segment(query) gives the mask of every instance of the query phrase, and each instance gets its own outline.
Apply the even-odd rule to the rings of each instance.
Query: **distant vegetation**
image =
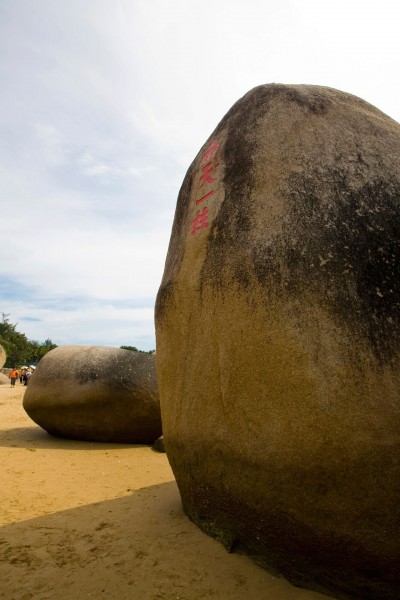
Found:
[[[24,333],[17,331],[17,323],[14,324],[10,322],[8,314],[2,313],[2,319],[0,323],[0,344],[5,350],[7,357],[5,367],[11,368],[15,366],[28,365],[34,363],[38,363],[43,356],[51,350],[57,347],[49,338],[42,342],[28,339]],[[155,350],[145,351],[140,350],[134,346],[123,345],[119,347],[122,349],[152,354]]]
[[[43,342],[39,342],[34,340],[28,340],[25,334],[17,331],[17,325],[10,322],[8,314],[2,313],[2,320],[0,323],[0,344],[4,349],[7,355],[6,367],[20,366],[26,364],[38,363],[44,355],[51,350],[57,347],[49,338]]]
[[[122,349],[139,352],[151,354],[156,350],[144,351],[138,349],[134,346],[123,345],[119,348]]]

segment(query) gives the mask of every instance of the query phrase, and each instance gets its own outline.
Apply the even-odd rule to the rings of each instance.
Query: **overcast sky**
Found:
[[[133,345],[145,350],[155,349],[154,303],[162,275],[179,188],[192,159],[233,103],[255,86],[267,83],[303,83],[330,86],[360,96],[400,122],[400,2],[396,0],[95,0],[0,0],[0,210],[0,307],[29,339],[41,341],[49,337],[57,344]]]

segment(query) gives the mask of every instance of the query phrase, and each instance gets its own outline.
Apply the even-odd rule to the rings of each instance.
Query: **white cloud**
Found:
[[[40,341],[49,338],[58,345],[62,345],[70,343],[84,345],[101,345],[118,347],[122,345],[131,345],[147,351],[155,348],[154,318],[152,307],[132,308],[120,308],[113,305],[93,302],[87,304],[83,302],[72,310],[61,310],[54,308],[38,307],[37,303],[26,303],[20,302],[10,302],[4,312],[12,314],[12,322],[17,324],[18,331],[25,333],[29,339]],[[71,340],[71,329],[74,333]]]
[[[117,345],[131,342],[122,338],[124,318],[133,325],[135,333],[153,339],[154,331],[149,315],[134,308],[124,314],[118,302],[154,299],[160,282],[179,188],[190,162],[232,104],[254,86],[270,82],[318,84],[335,87],[362,97],[400,121],[400,90],[398,28],[400,5],[395,0],[365,1],[282,0],[278,3],[266,0],[216,2],[209,0],[123,0],[51,1],[3,0],[0,4],[0,76],[3,83],[0,101],[0,205],[7,220],[0,238],[0,277],[15,282],[14,295],[3,302],[13,321],[25,315],[44,319],[26,323],[35,338],[53,337],[73,341],[93,340],[101,330],[103,342],[118,339]],[[48,302],[59,302],[58,310],[44,308]],[[71,305],[70,298],[81,298],[82,306]]]
[[[46,230],[46,239],[39,240],[33,245],[31,236],[9,236],[6,252],[1,257],[3,264],[2,271],[5,276],[13,278],[17,283],[41,290],[44,295],[58,298],[90,294],[95,299],[122,299],[155,297],[161,279],[168,240],[166,232],[135,233],[131,236],[125,232],[119,233],[116,226],[112,229],[76,229],[63,232],[58,230]]]
[[[103,175],[108,174],[113,170],[108,166],[103,164],[99,164],[97,165],[93,165],[84,169],[84,173],[87,175],[92,176]]]

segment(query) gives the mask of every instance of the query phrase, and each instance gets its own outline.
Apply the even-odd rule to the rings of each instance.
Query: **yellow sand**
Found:
[[[17,382],[16,388],[0,384],[0,426],[1,502],[0,521],[0,598],[6,600],[79,600],[87,598],[121,600],[196,600],[201,599],[248,600],[323,600],[326,596],[292,586],[260,569],[244,556],[228,553],[221,545],[201,532],[182,512],[179,494],[166,455],[153,451],[150,447],[103,444],[65,440],[52,437],[31,421],[22,408],[22,400],[25,388]]]

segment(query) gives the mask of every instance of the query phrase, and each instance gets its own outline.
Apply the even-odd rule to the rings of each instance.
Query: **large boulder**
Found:
[[[148,354],[108,347],[67,345],[57,347],[42,358],[31,379],[24,395],[23,404],[25,410],[36,423],[53,435],[69,438],[102,442],[145,444],[153,443],[161,434],[161,421],[154,358]]]
[[[399,599],[400,411],[400,125],[358,97],[332,89],[315,86],[273,84],[257,87],[237,102],[223,119],[190,166],[179,195],[165,269],[156,304],[157,368],[165,447],[181,493],[184,510],[195,523],[230,547],[251,555],[261,564],[282,574],[296,584],[364,600]]]

